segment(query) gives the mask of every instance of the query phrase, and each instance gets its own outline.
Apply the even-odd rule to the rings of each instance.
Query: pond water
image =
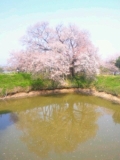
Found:
[[[0,101],[0,160],[119,160],[120,158],[120,105],[114,104],[111,102],[95,97],[91,96],[87,96],[76,94],[65,94],[63,95],[56,95],[42,96],[36,97],[11,100],[4,100]]]

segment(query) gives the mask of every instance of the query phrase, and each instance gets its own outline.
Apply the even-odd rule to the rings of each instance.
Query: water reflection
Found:
[[[115,111],[113,115],[113,119],[115,123],[119,123],[120,125],[120,111]]]
[[[18,112],[18,117],[19,121],[17,123],[17,127],[21,130],[23,131],[22,141],[26,143],[30,151],[34,152],[36,154],[41,157],[46,157],[49,153],[53,151],[57,153],[70,152],[75,150],[79,144],[86,141],[91,138],[95,136],[97,132],[98,126],[96,122],[99,116],[99,114],[94,106],[87,103],[64,103],[62,104],[51,104],[46,106],[34,108],[34,109],[23,111],[19,113]]]
[[[14,123],[16,123],[18,120],[18,116],[14,113],[10,113],[10,111],[2,111],[0,114],[0,130],[4,130],[10,126]],[[1,113],[2,113],[2,114],[1,115]],[[4,114],[3,115],[3,113],[4,113]]]

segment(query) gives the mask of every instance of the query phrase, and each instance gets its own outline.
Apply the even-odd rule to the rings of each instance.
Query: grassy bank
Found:
[[[97,90],[103,92],[101,91],[108,93],[113,94],[111,95],[116,95],[116,96],[120,95],[120,76],[108,75],[110,76],[98,76],[95,82],[94,81],[94,85]]]
[[[113,95],[120,95],[120,76],[98,76],[94,82],[92,83],[89,82],[91,81],[87,81],[82,77],[81,77],[74,79],[67,79],[61,86],[59,83],[51,81],[52,80],[46,80],[39,77],[35,78],[36,77],[29,75],[31,74],[17,73],[15,74],[0,74],[0,96],[4,96],[9,94],[13,94],[19,92],[28,92],[32,90],[48,89],[63,88],[72,88],[76,87],[83,88],[95,87],[98,91],[101,91],[112,94]]]
[[[31,83],[31,76],[28,74],[0,74],[0,95],[3,96],[8,93],[17,92],[18,89],[18,92],[22,90],[26,91],[29,85],[30,87]]]
[[[54,82],[50,80],[40,78],[40,76],[36,78],[36,77],[29,74],[23,73],[13,73],[9,74],[0,74],[0,96],[4,96],[10,94],[14,94],[20,92],[28,92],[32,90],[49,89],[53,89],[58,87],[58,83],[56,82]]]

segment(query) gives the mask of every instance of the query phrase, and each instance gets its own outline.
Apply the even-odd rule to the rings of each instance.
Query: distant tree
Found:
[[[120,56],[116,59],[115,66],[118,67],[120,70]]]
[[[101,61],[100,68],[100,73],[103,74],[115,74],[118,70],[118,69],[115,65],[115,59],[111,59],[108,61]]]

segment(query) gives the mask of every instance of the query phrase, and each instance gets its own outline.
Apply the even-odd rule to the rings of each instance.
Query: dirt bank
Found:
[[[12,95],[8,95],[4,97],[0,97],[1,100],[6,99],[16,98],[29,97],[41,95],[55,94],[64,93],[79,93],[89,95],[91,95],[103,98],[107,100],[109,100],[115,103],[119,103],[120,105],[120,97],[114,96],[110,94],[108,94],[104,92],[99,92],[94,89],[84,89],[73,88],[69,89],[61,89],[49,90],[33,91],[27,92],[29,93],[23,92],[17,93]]]

